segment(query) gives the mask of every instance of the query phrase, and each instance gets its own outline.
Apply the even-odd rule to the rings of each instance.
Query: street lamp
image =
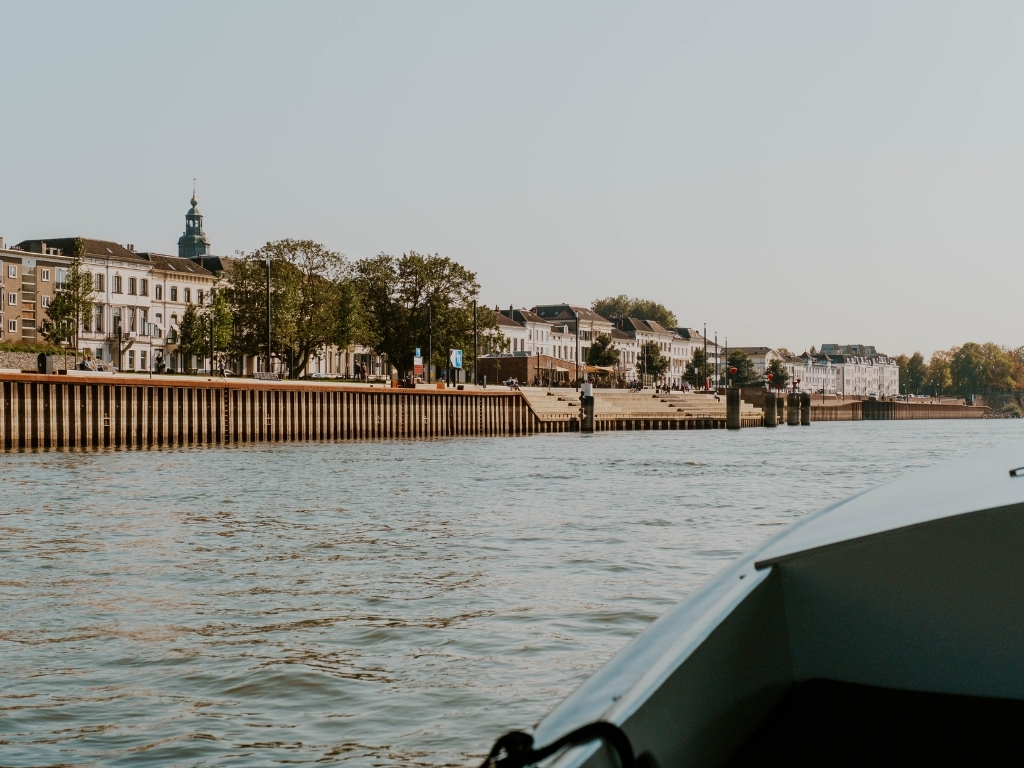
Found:
[[[269,373],[271,369],[271,260],[268,252],[265,258],[267,277],[266,289],[267,307],[266,347],[267,359],[266,371]]]

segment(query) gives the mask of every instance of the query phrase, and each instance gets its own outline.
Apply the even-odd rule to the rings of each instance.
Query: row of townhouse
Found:
[[[203,305],[218,280],[212,272],[189,259],[152,253],[137,253],[132,246],[88,238],[51,238],[44,240],[25,240],[10,248],[4,248],[0,240],[0,258],[2,262],[4,303],[0,317],[0,340],[32,343],[42,341],[41,328],[51,301],[63,284],[71,264],[76,240],[84,245],[83,266],[92,276],[94,295],[91,315],[82,318],[77,336],[79,349],[88,353],[99,363],[122,370],[149,371],[161,356],[172,370],[187,366],[177,351],[178,323],[189,303]]]
[[[789,387],[799,391],[861,397],[891,397],[899,394],[899,367],[896,362],[869,345],[847,345],[825,344],[818,352],[796,356],[768,347],[736,347],[750,357],[758,374],[763,377],[774,359],[781,361],[789,377]]]
[[[719,347],[694,329],[683,327],[668,329],[653,321],[625,318],[612,322],[586,307],[567,304],[536,305],[531,309],[495,308],[498,320],[498,330],[506,343],[499,347],[491,340],[484,340],[482,353],[488,355],[547,356],[562,364],[558,369],[570,380],[575,379],[588,359],[591,345],[601,336],[610,336],[612,347],[618,351],[617,373],[626,380],[631,382],[643,376],[640,350],[645,343],[654,342],[671,364],[663,382],[676,388],[683,385],[685,372],[696,349],[707,349],[709,364],[709,378],[713,378],[713,372],[719,356]]]
[[[208,365],[206,359],[186,359],[178,348],[180,320],[189,304],[204,306],[228,275],[233,260],[213,255],[203,227],[203,217],[193,194],[176,256],[136,251],[135,246],[91,238],[53,238],[24,240],[8,248],[0,237],[0,259],[2,295],[0,310],[0,341],[41,342],[41,327],[55,292],[63,286],[77,242],[84,246],[83,265],[93,280],[93,309],[88,317],[82,318],[77,334],[78,348],[105,368],[126,371],[154,371],[161,360],[168,370],[179,372]],[[356,377],[388,376],[387,363],[372,349],[356,346],[345,349],[324,348],[308,363],[307,374]],[[250,374],[265,366],[265,361],[257,356],[233,361],[234,373]],[[271,366],[276,370],[285,370],[287,361],[274,359]]]

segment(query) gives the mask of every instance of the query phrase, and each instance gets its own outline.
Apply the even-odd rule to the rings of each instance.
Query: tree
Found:
[[[214,354],[227,352],[231,349],[233,338],[233,316],[226,297],[223,292],[213,293],[210,303],[201,314],[206,335],[205,347],[201,355],[207,355],[210,347],[211,317],[212,322]],[[211,370],[213,367],[213,361],[211,361]]]
[[[449,348],[463,349],[464,366],[475,365],[475,351],[470,350],[473,344],[473,301],[478,297],[479,289],[475,274],[449,258],[409,252],[400,257],[383,254],[356,262],[355,277],[364,313],[367,342],[380,353],[385,354],[403,378],[412,368],[415,349],[427,350],[432,327],[433,365],[447,369]],[[494,312],[484,307],[478,307],[478,328],[483,335],[498,328]]]
[[[633,298],[623,295],[594,300],[592,307],[593,311],[605,318],[613,321],[630,317],[646,321],[649,320],[657,322],[665,328],[674,328],[677,324],[676,315],[663,305],[652,300]]]
[[[789,374],[782,360],[778,358],[773,358],[769,364],[766,373],[771,375],[770,386],[778,390],[784,390],[789,382]]]
[[[730,378],[729,379],[734,386],[741,386],[759,383],[760,378],[753,363],[748,355],[741,350],[734,350],[728,355],[727,367],[727,372]],[[734,367],[738,370],[733,376],[728,370]]]
[[[645,376],[650,376],[656,381],[662,379],[669,368],[670,364],[669,358],[663,356],[657,342],[653,341],[647,341],[641,347],[638,362],[638,370]]]
[[[899,379],[899,391],[902,393],[907,393],[907,370],[909,362],[909,358],[904,354],[900,354],[892,360],[897,364],[899,371],[898,377]]]
[[[202,357],[208,349],[208,322],[203,316],[195,304],[189,302],[179,322],[179,331],[178,350],[184,357],[184,366],[186,371],[193,370],[192,361],[193,356]]]
[[[703,349],[699,347],[694,350],[693,356],[686,367],[684,374],[684,380],[692,387],[696,389],[700,389],[704,387],[708,372],[707,358]]]
[[[936,395],[948,392],[953,387],[950,375],[950,352],[937,351],[932,354],[929,362],[925,385],[926,389],[932,394]]]
[[[312,241],[287,239],[269,243],[235,263],[230,273],[229,298],[235,329],[233,349],[239,355],[266,355],[267,323],[267,259],[270,265],[270,317],[272,353],[288,363],[292,379],[301,376],[311,358],[327,345],[348,346],[357,338],[360,329],[359,295],[352,282],[352,269],[342,255]]]
[[[592,342],[588,352],[587,361],[588,365],[606,367],[614,366],[618,363],[620,355],[619,350],[613,347],[611,336],[607,334],[599,334]]]
[[[906,367],[906,385],[904,392],[908,394],[917,394],[923,391],[928,369],[923,357],[920,352],[916,352],[908,359]],[[903,372],[901,368],[901,380],[903,376]]]
[[[62,285],[56,292],[47,311],[47,317],[43,322],[40,329],[44,337],[52,343],[64,343],[74,338],[77,361],[78,335],[79,329],[90,321],[93,310],[94,288],[93,274],[84,268],[85,241],[77,237],[73,243],[71,255],[72,260]]]

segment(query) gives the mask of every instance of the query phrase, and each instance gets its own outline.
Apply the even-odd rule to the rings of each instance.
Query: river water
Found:
[[[359,765],[456,765],[478,762],[498,734],[534,723],[644,627],[743,551],[812,510],[917,467],[1024,437],[1024,421],[840,422],[770,430],[617,433],[355,444],[314,444],[94,453],[29,453],[0,455],[0,765],[261,765],[349,761]]]

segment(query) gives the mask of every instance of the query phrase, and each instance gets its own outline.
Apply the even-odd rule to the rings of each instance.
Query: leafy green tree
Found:
[[[74,339],[77,360],[78,336],[79,331],[91,318],[95,295],[93,274],[84,268],[85,241],[77,237],[72,247],[70,266],[62,286],[56,292],[47,311],[47,317],[41,325],[41,331],[44,337],[52,343],[63,343]]]
[[[619,351],[613,347],[611,336],[607,334],[599,334],[592,342],[588,352],[587,363],[594,366],[608,367],[616,365],[618,363],[620,355]]]
[[[269,243],[234,264],[230,273],[229,300],[235,330],[232,348],[236,354],[265,356],[267,327],[267,260],[270,266],[270,320],[272,353],[289,364],[291,378],[299,378],[312,358],[326,345],[349,346],[359,334],[361,314],[358,307],[358,292],[353,284],[351,267],[342,255],[312,241],[286,239]]]
[[[952,381],[950,373],[950,352],[936,351],[930,358],[925,384],[926,390],[931,394],[936,395],[949,392],[952,388]]]
[[[704,388],[705,383],[705,379],[711,375],[707,358],[703,349],[699,347],[694,350],[693,356],[686,367],[684,374],[684,380],[692,387],[696,389]]]
[[[651,377],[655,381],[661,380],[670,367],[670,359],[662,354],[656,341],[647,341],[642,345],[638,359],[638,370],[642,375]]]
[[[915,352],[908,360],[906,368],[906,387],[904,391],[909,394],[917,394],[923,391],[928,369],[923,357],[920,352]]]
[[[211,328],[211,317],[214,353],[226,353],[231,350],[233,339],[233,315],[227,298],[222,291],[213,294],[210,302],[201,313],[206,335],[204,348],[201,355],[209,355]]]
[[[730,383],[736,386],[742,386],[759,383],[761,378],[758,374],[754,365],[749,356],[741,350],[733,350],[728,357],[726,374],[729,376]],[[737,369],[736,374],[731,374],[728,370],[734,367]]]
[[[193,356],[202,358],[209,348],[208,322],[195,304],[189,302],[179,322],[178,350],[184,357],[184,366],[187,372],[193,370],[192,361]]]
[[[648,320],[657,322],[664,327],[670,329],[676,327],[677,323],[676,315],[663,305],[652,300],[633,298],[624,294],[595,300],[592,305],[593,311],[605,318],[613,321],[630,317],[646,321]]]
[[[766,373],[771,374],[772,378],[770,382],[771,387],[781,391],[786,388],[789,382],[789,374],[782,360],[778,358],[773,358],[769,364]]]
[[[473,346],[473,301],[478,297],[480,288],[475,274],[449,258],[409,252],[400,257],[384,254],[358,261],[355,267],[356,282],[364,312],[367,342],[380,353],[385,354],[403,378],[412,368],[415,348],[426,351],[432,327],[433,364],[440,368],[448,367],[448,348],[463,349],[464,367],[475,365]],[[495,313],[484,307],[478,307],[478,327],[481,335],[498,329]]]
[[[909,357],[904,354],[900,354],[892,360],[897,364],[899,371],[899,391],[902,393],[908,393],[907,384],[907,370],[909,362]]]

